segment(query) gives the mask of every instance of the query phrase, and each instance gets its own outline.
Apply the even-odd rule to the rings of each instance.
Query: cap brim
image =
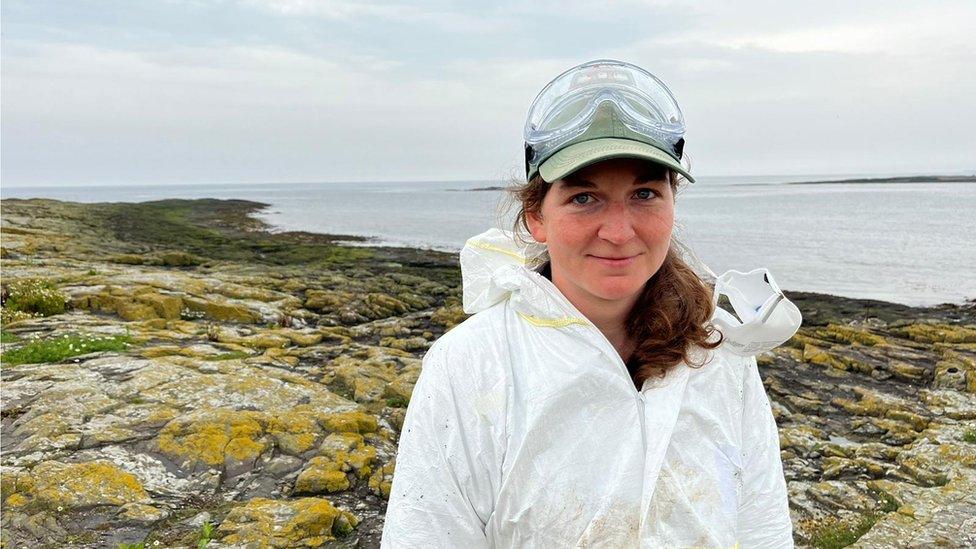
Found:
[[[693,183],[694,179],[679,162],[662,150],[649,144],[628,139],[614,138],[598,138],[571,145],[557,152],[540,165],[539,173],[546,182],[553,182],[581,168],[600,161],[615,158],[638,158],[659,164],[672,169],[683,175],[688,181]]]

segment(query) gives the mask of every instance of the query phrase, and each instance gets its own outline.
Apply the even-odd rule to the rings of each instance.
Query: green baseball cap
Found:
[[[544,180],[551,183],[587,166],[604,160],[616,158],[634,158],[646,160],[674,170],[683,175],[690,182],[694,183],[694,178],[682,164],[679,157],[672,153],[661,143],[651,137],[631,130],[621,119],[611,102],[605,102],[600,107],[595,117],[583,134],[562,146],[538,166],[537,171]],[[528,177],[534,176],[536,169]]]

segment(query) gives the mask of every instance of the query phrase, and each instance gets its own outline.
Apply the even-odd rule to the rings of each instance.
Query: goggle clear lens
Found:
[[[659,79],[635,65],[613,60],[596,60],[572,68],[555,78],[538,94],[529,111],[524,130],[525,143],[533,148],[535,156],[540,158],[581,134],[585,131],[601,103],[608,101],[612,102],[624,123],[634,131],[653,138],[659,142],[674,146],[683,136],[685,129],[683,116],[673,95]]]

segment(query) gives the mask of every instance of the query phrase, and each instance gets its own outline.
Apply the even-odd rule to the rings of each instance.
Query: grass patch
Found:
[[[810,545],[819,549],[839,549],[849,546],[870,530],[880,516],[876,514],[871,513],[860,516],[856,521],[844,521],[840,520],[823,525],[810,536]]]
[[[386,399],[387,406],[391,407],[402,408],[406,408],[410,402],[407,399],[400,395],[396,395]]]
[[[0,310],[0,324],[4,325],[8,325],[25,320],[27,320],[35,317],[35,315],[27,312],[14,310],[7,307],[2,307]]]
[[[20,338],[14,334],[4,331],[0,331],[0,342],[5,344],[10,343],[15,343],[21,340]]]
[[[25,279],[11,282],[8,288],[9,294],[4,304],[6,308],[15,311],[20,311],[41,316],[50,316],[63,313],[66,309],[66,296],[58,290],[52,282],[39,279]]]
[[[197,546],[198,549],[204,549],[208,545],[212,538],[214,525],[208,521],[202,524],[198,539]]]
[[[0,355],[0,360],[5,365],[13,365],[31,363],[43,363],[58,362],[74,356],[101,351],[123,351],[131,344],[131,338],[127,332],[125,335],[107,336],[70,334],[54,338],[32,340],[19,347],[6,352]]]
[[[853,519],[846,519],[842,520],[834,518],[827,520],[810,535],[810,545],[819,549],[839,549],[853,544],[872,528],[876,522],[882,518],[885,514],[897,511],[901,504],[895,497],[885,491],[871,491],[878,506]]]
[[[976,444],[976,429],[969,429],[963,433],[962,440],[965,442]]]
[[[93,544],[99,539],[95,532],[89,530],[75,534],[68,534],[64,541],[69,547],[72,546],[88,544]]]
[[[878,493],[879,510],[883,513],[895,512],[900,506],[899,502],[891,495],[885,492]]]

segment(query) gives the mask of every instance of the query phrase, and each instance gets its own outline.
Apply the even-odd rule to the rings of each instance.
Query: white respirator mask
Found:
[[[746,273],[730,270],[716,277],[712,301],[713,307],[717,309],[720,294],[727,296],[739,320],[727,312],[716,314],[712,321],[722,333],[730,351],[741,356],[752,356],[773,349],[790,339],[801,326],[802,316],[795,304],[785,297],[767,269],[761,268]]]

